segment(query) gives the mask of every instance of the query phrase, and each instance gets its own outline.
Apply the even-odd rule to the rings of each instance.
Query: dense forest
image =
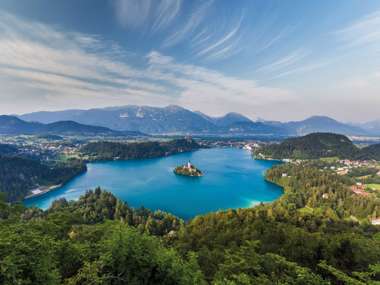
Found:
[[[290,138],[285,140],[279,144],[269,144],[255,150],[255,154],[257,157],[264,156],[265,158],[282,159],[286,158],[291,159],[316,159],[326,157],[336,157],[344,159],[376,160],[380,159],[380,144],[370,146],[360,149],[353,144],[346,136],[337,134],[327,133],[314,133],[302,137]]]
[[[108,193],[97,190],[88,192],[76,202],[68,202],[64,199],[56,201],[49,210],[44,212],[38,209],[26,209],[17,204],[10,205],[0,202],[0,284],[8,285],[45,284],[188,284],[203,284],[203,277],[196,260],[196,256],[190,253],[186,257],[182,257],[172,248],[164,246],[165,242],[169,243],[183,226],[183,222],[174,216],[158,211],[154,213],[144,208],[134,210]]]
[[[267,172],[268,180],[284,185],[284,195],[276,202],[247,209],[222,211],[198,217],[185,222],[169,214],[158,211],[152,212],[146,209],[132,209],[109,193],[97,189],[88,193],[75,202],[68,202],[64,199],[56,201],[49,210],[25,209],[21,205],[0,203],[0,284],[216,284],[220,285],[255,284],[380,284],[380,228],[370,224],[368,218],[376,208],[371,201],[356,197],[344,190],[344,182],[336,175],[321,172],[308,165],[280,165]],[[285,170],[289,175],[285,181],[282,175]]]
[[[274,203],[257,206],[251,209],[231,210],[196,217],[187,224],[175,244],[183,255],[190,250],[197,253],[200,266],[204,272],[206,280],[211,281],[223,274],[226,282],[220,284],[377,284],[374,280],[380,281],[380,228],[370,224],[369,219],[380,215],[380,200],[373,197],[359,197],[348,190],[343,177],[327,172],[322,172],[308,164],[300,165],[284,164],[268,170],[267,179],[284,186],[284,195]],[[225,268],[227,262],[230,270],[220,273],[221,268]],[[282,173],[287,173],[288,177],[283,177]],[[309,276],[304,281],[301,276]]]
[[[380,161],[380,144],[376,144],[368,146],[364,148],[363,148],[357,156],[358,159],[369,160],[375,160]]]
[[[319,211],[332,210],[337,219],[359,220],[364,221],[373,218],[380,217],[380,200],[377,195],[362,196],[353,194],[349,186],[355,183],[349,176],[341,176],[332,171],[320,171],[319,161],[309,161],[298,164],[283,164],[275,167],[267,171],[266,178],[270,181],[280,185],[285,189],[285,193],[279,201],[274,204],[280,203],[284,200],[294,203],[302,212],[309,213],[318,213]]]
[[[7,201],[15,201],[23,199],[31,189],[40,186],[56,185],[66,182],[75,176],[85,171],[87,167],[82,162],[75,160],[71,160],[66,163],[50,165],[48,165],[38,160],[14,156],[0,156],[0,193],[4,193],[7,198]]]
[[[183,152],[191,151],[200,148],[199,144],[190,139],[178,139],[174,140],[161,142],[155,141],[131,143],[107,142],[94,142],[86,145],[80,150],[83,154],[88,156],[92,159],[97,160],[109,160],[118,159],[122,160],[137,159],[141,159],[161,157]]]
[[[12,145],[8,144],[0,144],[0,157],[1,155],[5,155],[10,156],[8,155],[13,155],[17,154],[19,150],[18,149],[18,148]]]

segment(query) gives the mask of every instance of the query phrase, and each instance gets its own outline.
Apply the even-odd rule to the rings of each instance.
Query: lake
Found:
[[[274,184],[265,181],[264,174],[267,169],[278,163],[274,161],[262,161],[253,159],[248,151],[234,148],[213,148],[184,153],[162,158],[141,160],[119,161],[112,161],[89,163],[87,172],[74,178],[62,187],[41,196],[32,198],[24,201],[26,206],[36,206],[43,209],[47,209],[55,199],[64,198],[71,200],[76,200],[88,190],[99,186],[126,202],[133,207],[143,206],[153,210],[160,209],[174,214],[184,219],[188,219],[196,215],[229,208],[246,208],[262,202],[269,202],[278,198],[282,193],[282,189]],[[205,174],[200,178],[178,176],[173,173],[173,169],[177,166],[187,163],[189,160]]]

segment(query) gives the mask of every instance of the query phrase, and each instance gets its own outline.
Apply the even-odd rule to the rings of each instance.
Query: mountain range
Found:
[[[112,130],[108,128],[104,127],[94,126],[81,124],[73,121],[60,121],[47,124],[42,123],[38,122],[28,122],[14,116],[10,116],[2,115],[0,118],[0,134],[15,135],[25,134],[30,135],[52,134],[73,135],[87,135],[91,136],[95,135],[118,136],[122,135],[125,136],[138,136],[143,134],[136,132],[124,132]]]
[[[380,122],[374,122],[366,124],[355,125],[339,122],[331,118],[323,116],[314,116],[301,121],[284,122],[262,121],[254,121],[238,113],[229,113],[221,117],[212,117],[200,112],[194,112],[178,106],[171,105],[166,107],[132,106],[113,107],[84,110],[70,110],[46,112],[38,112],[26,114],[19,116],[20,119],[31,122],[37,122],[47,124],[63,121],[72,121],[82,124],[107,128],[110,130],[123,131],[132,131],[150,134],[196,134],[200,135],[204,134],[227,135],[260,135],[297,136],[304,135],[315,132],[330,132],[348,135],[380,135]]]

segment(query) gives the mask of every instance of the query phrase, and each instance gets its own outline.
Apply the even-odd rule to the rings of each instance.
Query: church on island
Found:
[[[188,160],[187,164],[180,166],[179,166],[174,169],[174,173],[178,175],[189,176],[194,177],[198,177],[203,176],[203,173],[198,169],[189,161]]]

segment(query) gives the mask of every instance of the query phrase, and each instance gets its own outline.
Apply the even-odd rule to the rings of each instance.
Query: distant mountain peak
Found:
[[[28,122],[16,117],[3,115],[4,116],[0,116],[0,134],[20,135],[21,134],[35,135],[48,134],[57,134],[90,135],[122,135],[121,132],[109,129],[110,128],[89,125],[81,124],[77,122],[71,120],[59,121],[47,124],[36,122]],[[144,135],[142,134],[131,134],[124,133],[124,135]]]
[[[120,131],[135,131],[153,134],[199,134],[258,135],[262,134],[269,135],[304,135],[315,132],[324,132],[339,133],[349,135],[367,135],[376,132],[380,135],[380,129],[374,124],[366,126],[355,126],[348,124],[342,123],[330,117],[322,115],[312,116],[301,121],[293,121],[284,123],[280,122],[274,122],[262,120],[258,121],[254,121],[247,117],[236,112],[231,112],[219,117],[210,116],[198,111],[192,111],[177,105],[169,105],[165,107],[140,106],[134,105],[128,105],[126,106],[101,108],[86,110],[71,110],[55,112],[40,112],[23,115],[19,118],[29,121],[48,123],[71,120],[86,125],[99,126]]]
[[[252,121],[251,119],[239,113],[235,112],[230,112],[228,113],[221,117],[223,117],[228,118],[226,117],[240,119],[243,121]]]
[[[174,105],[169,105],[165,107],[164,108],[168,110],[176,111],[183,110],[188,110],[180,106],[176,105],[172,104]]]
[[[322,115],[317,115],[309,117],[302,121],[331,121],[336,122],[338,121],[330,117]]]

